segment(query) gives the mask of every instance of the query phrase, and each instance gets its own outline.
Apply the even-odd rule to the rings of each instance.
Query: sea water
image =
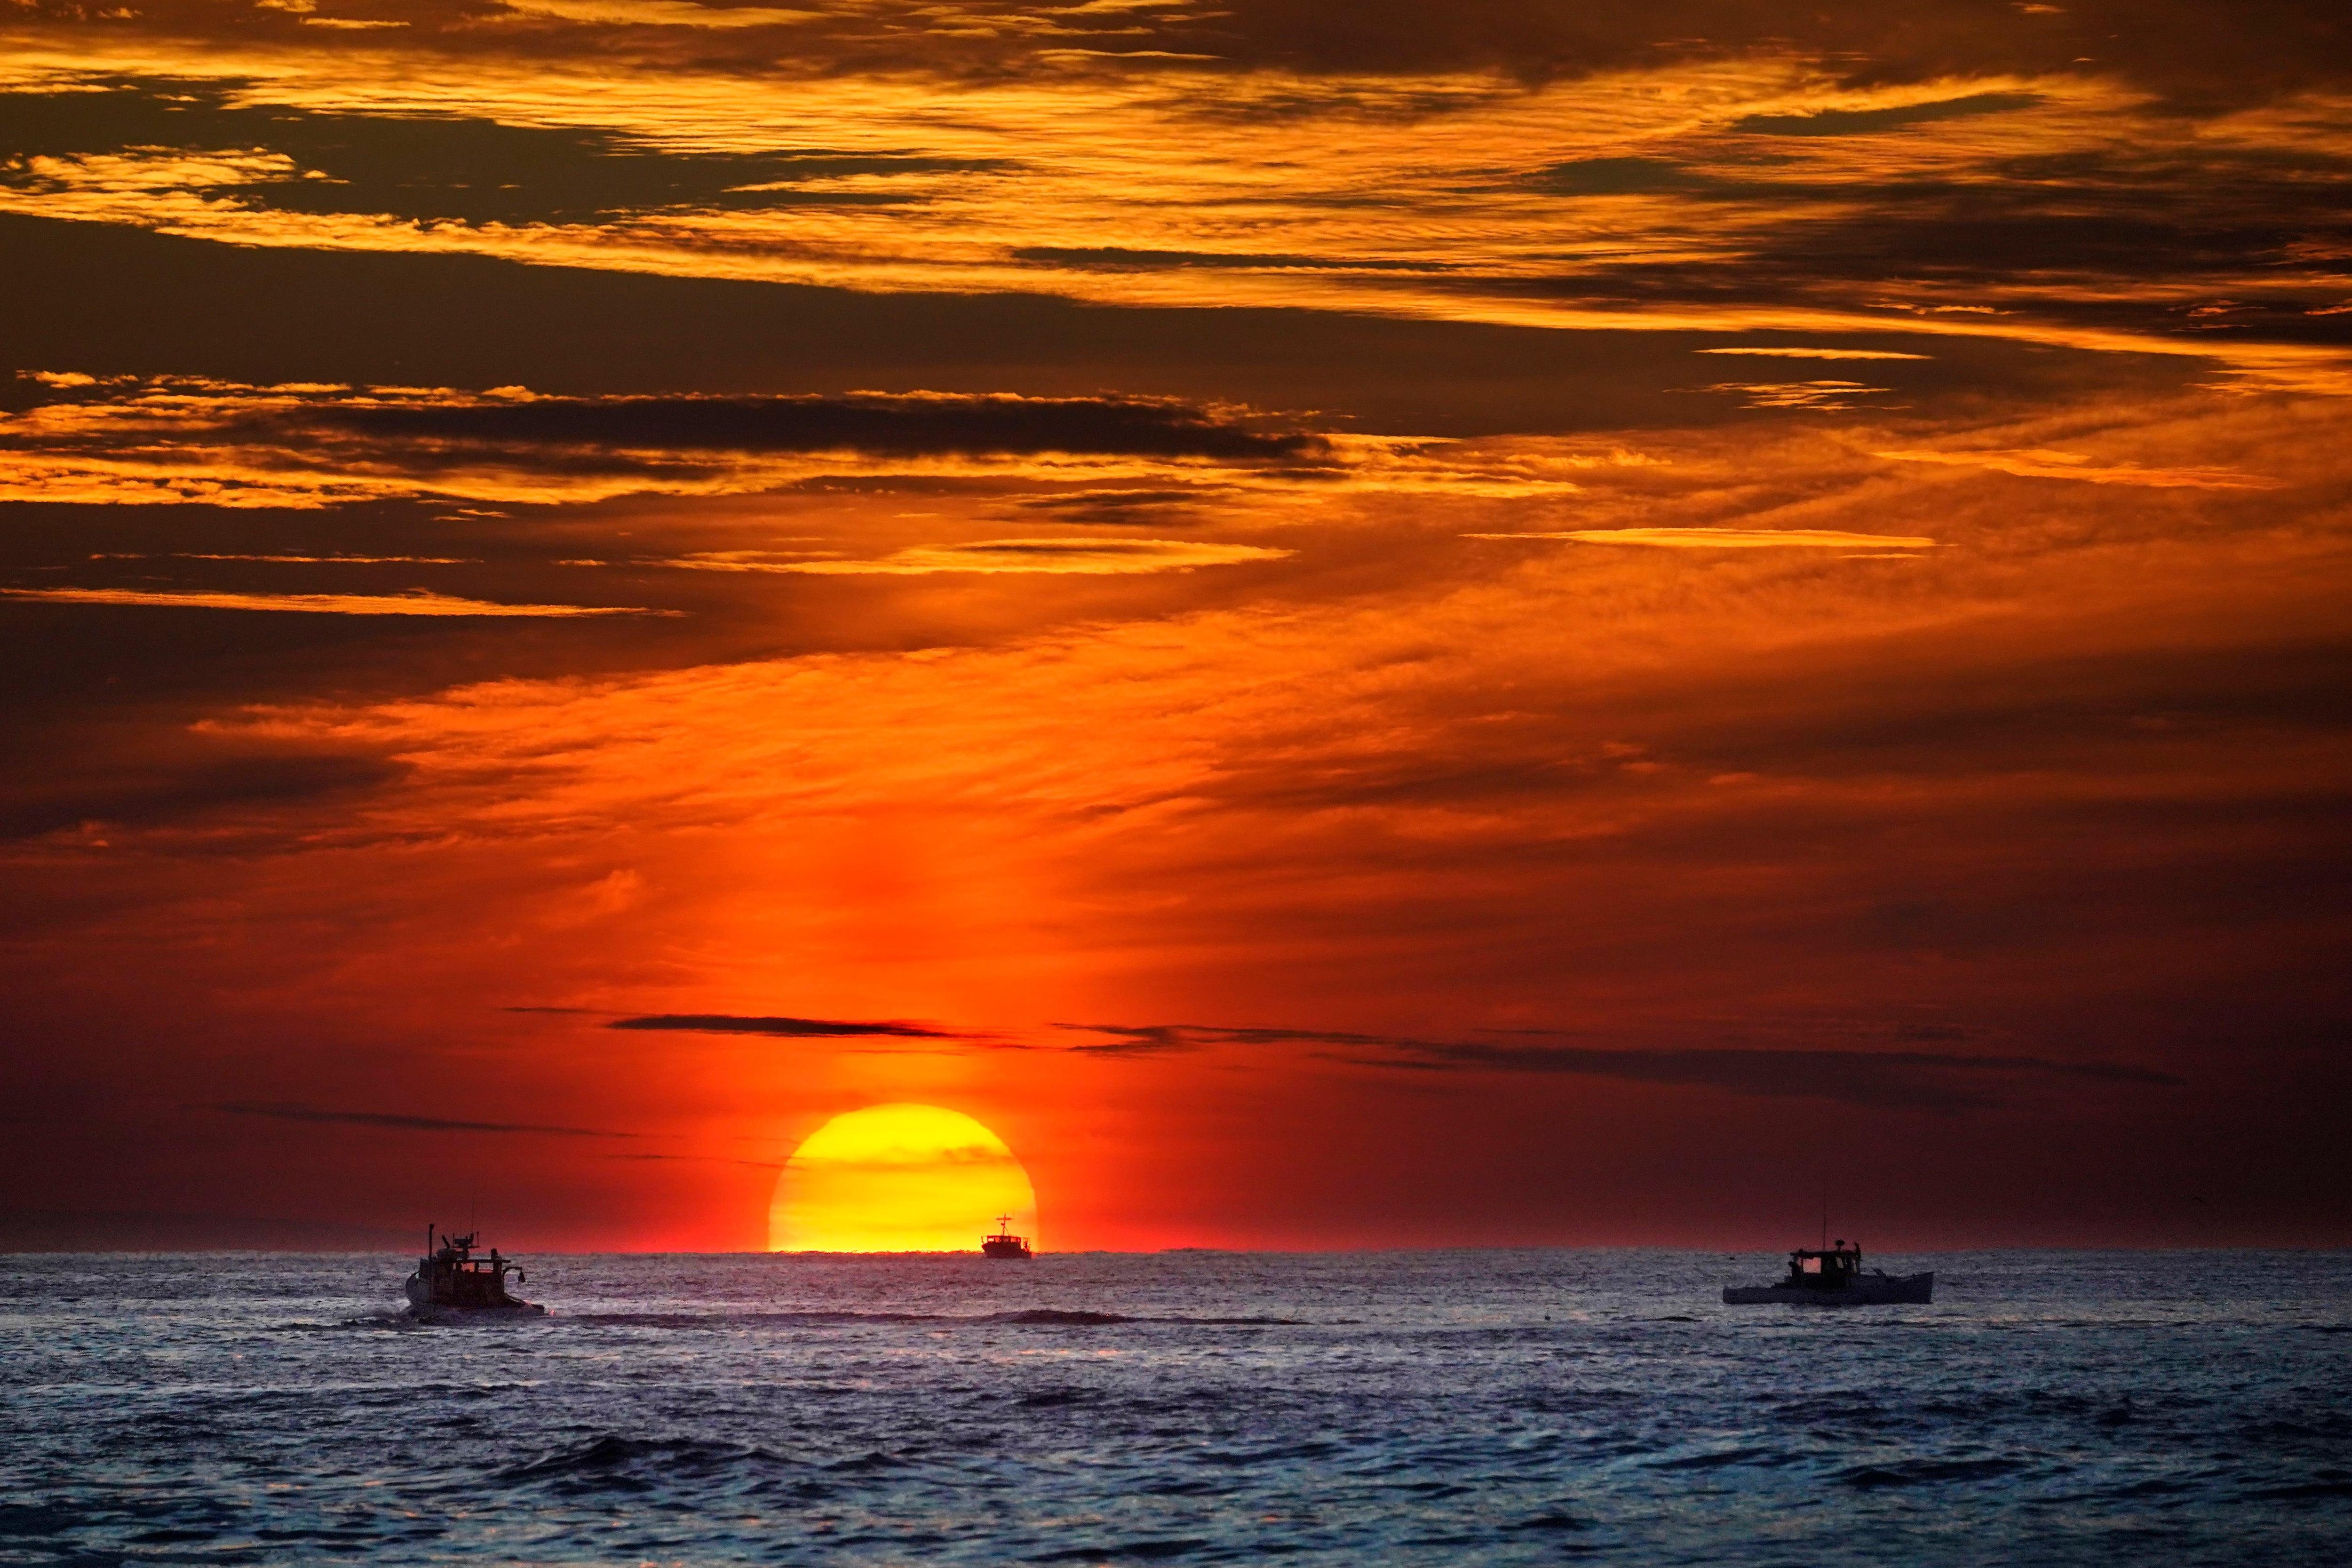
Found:
[[[0,1266],[0,1563],[89,1564],[360,1561],[639,1563],[2310,1563],[2352,1562],[2352,1258],[2343,1254],[1987,1253],[1872,1258],[1893,1271],[1937,1270],[1934,1305],[1853,1309],[1721,1306],[1719,1285],[1771,1279],[1777,1259],[1685,1252],[1542,1250],[1335,1254],[1045,1255],[1027,1263],[931,1256],[542,1257],[523,1292],[551,1306],[544,1320],[428,1328],[397,1313],[408,1258],[359,1256],[6,1257]]]

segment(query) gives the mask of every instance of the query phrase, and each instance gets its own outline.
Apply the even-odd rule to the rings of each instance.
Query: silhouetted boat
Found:
[[[984,1238],[982,1247],[982,1256],[992,1258],[1029,1259],[1033,1255],[1026,1238],[1009,1234],[1010,1215],[1000,1215],[1000,1232]]]
[[[422,1318],[497,1315],[514,1317],[545,1315],[545,1307],[512,1297],[505,1288],[509,1272],[518,1284],[525,1282],[525,1273],[513,1259],[501,1257],[494,1247],[486,1259],[472,1257],[477,1235],[441,1236],[436,1247],[436,1230],[428,1226],[428,1250],[404,1286],[415,1316]]]
[[[1721,1299],[1725,1304],[1787,1304],[1827,1306],[1932,1303],[1934,1271],[1897,1277],[1877,1269],[1862,1272],[1860,1246],[1848,1247],[1841,1237],[1834,1247],[1792,1250],[1787,1278],[1766,1286],[1724,1287]]]

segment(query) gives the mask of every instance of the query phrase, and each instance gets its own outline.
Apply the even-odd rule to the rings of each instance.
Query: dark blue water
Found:
[[[2352,1561],[2352,1256],[1985,1253],[1872,1260],[1940,1271],[1935,1306],[1835,1310],[1719,1306],[1719,1283],[1769,1279],[1775,1259],[1664,1252],[1512,1251],[1439,1254],[1045,1256],[1027,1265],[950,1258],[588,1257],[534,1259],[528,1291],[557,1314],[522,1325],[420,1328],[395,1317],[406,1259],[362,1257],[12,1257],[0,1269],[0,1563],[502,1561],[539,1563],[2306,1563]]]

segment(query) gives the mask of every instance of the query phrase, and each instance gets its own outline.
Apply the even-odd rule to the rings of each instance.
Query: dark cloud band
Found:
[[[1640,1049],[1428,1041],[1410,1037],[1310,1030],[1167,1025],[1141,1026],[1062,1026],[1114,1037],[1072,1048],[1099,1056],[1141,1056],[1193,1050],[1216,1045],[1323,1047],[1318,1054],[1358,1065],[1424,1072],[1475,1071],[1575,1075],[1715,1089],[1745,1095],[1823,1099],[1873,1106],[1946,1111],[1986,1108],[2001,1102],[1999,1080],[2040,1078],[2175,1087],[2182,1080],[2161,1071],[2126,1064],[2064,1061],[2033,1057],[1895,1051],[1751,1049]]]
[[[513,447],[593,447],[685,452],[801,453],[845,449],[907,457],[932,454],[1026,455],[1052,452],[1241,460],[1292,460],[1321,455],[1328,444],[1318,436],[1267,430],[1173,399],[909,394],[823,395],[552,397],[402,405],[326,404],[287,412],[283,424],[402,441],[446,441]]]
[[[843,1021],[780,1016],[752,1016],[720,1015],[656,1015],[617,1019],[604,1026],[618,1030],[747,1035],[782,1037],[882,1037],[933,1039],[960,1037],[951,1034],[903,1021]]]
[[[210,1108],[226,1114],[304,1122],[362,1126],[401,1131],[541,1135],[583,1138],[614,1139],[635,1136],[626,1132],[555,1125],[490,1122],[404,1114],[319,1109],[297,1102],[228,1101]]]

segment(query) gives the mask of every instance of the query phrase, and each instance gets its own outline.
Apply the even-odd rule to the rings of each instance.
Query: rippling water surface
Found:
[[[2342,1254],[1958,1254],[1872,1261],[1940,1271],[1936,1305],[1839,1310],[1719,1306],[1719,1283],[1769,1279],[1774,1259],[1673,1252],[1495,1251],[1414,1254],[1045,1256],[1025,1266],[970,1258],[583,1257],[534,1258],[527,1293],[555,1310],[533,1323],[420,1328],[395,1314],[408,1259],[379,1257],[0,1258],[0,1563],[44,1563],[499,1561],[625,1563],[2320,1563],[2352,1561],[2352,1258]]]

